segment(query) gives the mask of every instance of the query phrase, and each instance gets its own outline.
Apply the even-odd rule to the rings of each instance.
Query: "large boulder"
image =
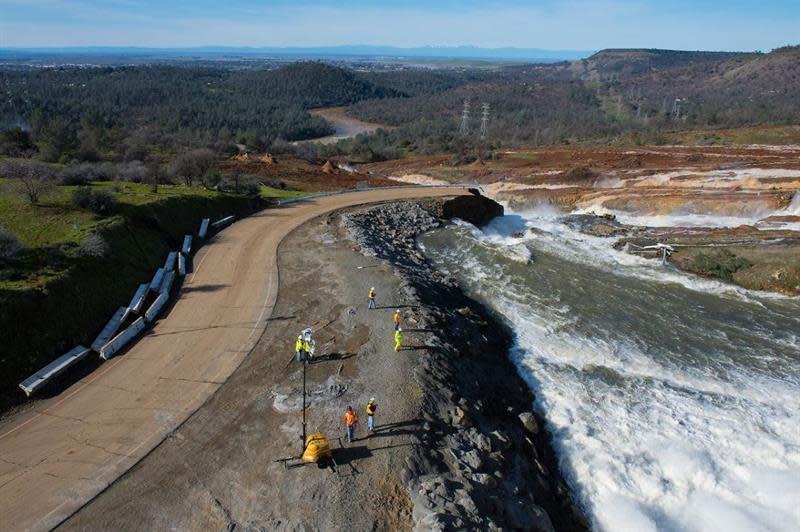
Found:
[[[471,223],[476,226],[481,227],[487,225],[494,217],[503,216],[504,212],[503,206],[493,200],[480,195],[462,195],[445,201],[442,205],[442,217],[447,219],[458,218]]]

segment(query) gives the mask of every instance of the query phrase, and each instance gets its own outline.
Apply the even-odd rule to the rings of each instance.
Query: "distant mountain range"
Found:
[[[406,48],[387,46],[359,45],[343,45],[327,47],[241,47],[209,46],[186,48],[108,47],[104,46],[92,47],[5,48],[0,50],[0,58],[11,59],[21,59],[35,57],[76,56],[110,56],[182,58],[194,57],[216,58],[225,57],[279,57],[324,58],[356,57],[390,59],[438,59],[531,61],[552,62],[578,60],[592,55],[593,51],[553,50],[530,48],[485,48],[469,46],[445,47],[429,46]]]

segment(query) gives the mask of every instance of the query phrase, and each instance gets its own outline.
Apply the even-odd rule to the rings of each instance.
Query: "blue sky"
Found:
[[[0,47],[79,46],[122,46],[185,47],[209,45],[242,46],[323,46],[349,44],[375,44],[407,47],[420,45],[506,47],[589,50],[611,47],[647,47],[719,50],[768,50],[785,44],[800,44],[800,0],[564,0],[491,0],[480,2],[473,0],[359,0],[355,1],[213,0],[0,0]]]

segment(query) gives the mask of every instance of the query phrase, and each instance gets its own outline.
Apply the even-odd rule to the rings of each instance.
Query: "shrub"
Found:
[[[97,214],[102,215],[110,214],[116,207],[117,201],[114,195],[110,192],[102,190],[94,191],[88,187],[80,187],[73,192],[72,199],[73,205],[79,208],[88,209]]]
[[[744,258],[739,257],[727,250],[711,253],[700,253],[694,258],[692,266],[695,271],[701,274],[726,280],[731,281],[735,273],[740,270],[748,268],[754,264]]]
[[[219,190],[226,192],[254,197],[259,195],[261,184],[257,176],[251,175],[242,175],[235,172],[224,177],[218,186]]]
[[[103,237],[96,233],[92,233],[83,240],[78,246],[77,251],[77,255],[83,257],[101,257],[106,255],[109,250],[109,245],[103,238]]]
[[[62,170],[60,174],[60,181],[62,185],[84,185],[94,181],[108,181],[112,180],[117,172],[117,169],[113,163],[82,163],[76,165],[70,166]]]
[[[138,160],[128,162],[118,165],[117,172],[117,177],[121,180],[131,182],[140,183],[145,182],[148,174],[147,168],[143,162]]]
[[[23,247],[12,232],[0,225],[0,260],[5,260],[10,259],[17,255],[21,251]]]

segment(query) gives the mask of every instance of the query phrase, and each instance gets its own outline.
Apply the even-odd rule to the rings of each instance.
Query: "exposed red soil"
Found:
[[[235,172],[257,176],[263,184],[277,188],[310,192],[325,191],[354,188],[358,186],[368,186],[373,187],[397,185],[397,183],[381,177],[371,176],[364,174],[356,174],[337,169],[330,162],[313,164],[304,160],[288,156],[281,156],[279,160],[268,154],[264,155],[249,154],[248,157],[236,156],[220,164],[220,170],[226,173]]]

